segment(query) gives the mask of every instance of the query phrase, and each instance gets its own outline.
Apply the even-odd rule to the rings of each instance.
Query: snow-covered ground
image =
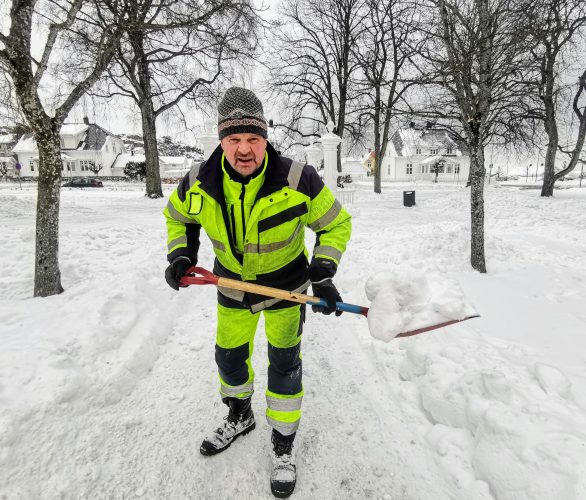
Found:
[[[402,207],[402,185],[385,185],[383,195],[375,195],[368,184],[354,184],[353,235],[336,280],[345,302],[368,305],[365,285],[371,276],[443,276],[458,283],[483,317],[419,336],[385,342],[370,336],[367,319],[347,313],[338,318],[309,313],[303,339],[305,409],[297,440],[298,484],[293,498],[314,498],[568,500],[586,497],[586,189],[557,190],[552,199],[541,199],[538,191],[491,185],[486,190],[486,276],[473,271],[469,264],[469,191],[461,186],[417,184],[417,207]],[[141,186],[107,184],[104,189],[62,192],[60,263],[65,293],[51,298],[32,298],[35,187],[0,184],[0,499],[106,498],[193,499],[269,498],[269,428],[265,421],[266,345],[262,328],[258,332],[254,361],[257,377],[253,404],[258,428],[217,457],[202,457],[198,450],[202,438],[226,412],[219,399],[214,354],[215,290],[207,285],[174,292],[165,284],[165,228],[161,211],[166,201],[144,199]],[[212,267],[211,244],[203,243],[199,263]]]

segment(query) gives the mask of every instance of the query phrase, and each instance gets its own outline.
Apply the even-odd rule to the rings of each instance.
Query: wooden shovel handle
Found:
[[[217,286],[284,300],[296,303],[324,306],[327,306],[326,301],[321,298],[300,293],[265,286],[253,283],[220,277],[205,269],[200,267],[193,267],[188,270],[188,274],[181,279],[182,285],[192,285],[213,284]],[[363,306],[354,305],[341,302],[337,302],[335,307],[339,310],[360,314],[367,316],[368,312],[368,308]]]

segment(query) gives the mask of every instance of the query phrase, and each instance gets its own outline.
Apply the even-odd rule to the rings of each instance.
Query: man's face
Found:
[[[257,170],[263,163],[267,144],[267,140],[258,135],[249,133],[240,133],[227,136],[221,140],[221,146],[230,165],[243,177],[247,177]]]

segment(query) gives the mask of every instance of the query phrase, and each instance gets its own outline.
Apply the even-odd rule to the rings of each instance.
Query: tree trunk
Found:
[[[145,151],[146,173],[146,196],[153,198],[158,198],[163,197],[159,167],[159,159],[158,146],[156,136],[156,118],[151,100],[148,99],[140,105],[141,112],[143,135]]]
[[[36,217],[36,248],[35,263],[34,296],[46,297],[63,292],[58,260],[59,238],[59,209],[60,205],[61,159],[59,131],[52,125],[45,128],[34,127],[34,136],[37,143],[39,154],[39,166],[37,212]]]
[[[553,192],[556,179],[555,174],[555,160],[557,151],[558,141],[557,127],[554,122],[553,126],[546,127],[549,138],[544,164],[544,175],[541,196],[546,197],[553,196]]]
[[[153,198],[159,198],[163,196],[159,168],[159,160],[158,147],[156,137],[156,116],[151,97],[151,78],[148,58],[144,50],[144,42],[142,33],[134,33],[129,37],[136,57],[139,88],[136,89],[139,96],[139,106],[141,113],[143,135],[145,150],[146,174],[146,196]]]
[[[555,160],[559,142],[559,138],[556,117],[554,97],[554,69],[553,62],[556,58],[551,54],[548,58],[547,63],[542,71],[542,78],[545,82],[545,87],[543,100],[544,104],[545,117],[544,124],[545,130],[548,137],[548,144],[544,162],[544,175],[541,196],[546,197],[553,196],[553,191],[556,179],[555,174]],[[538,169],[538,164],[535,168]]]
[[[374,192],[380,194],[382,191],[381,186],[382,168],[381,147],[380,120],[381,116],[380,93],[380,86],[375,89],[374,118],[373,116],[374,133],[375,169]]]
[[[484,247],[484,199],[483,195],[485,171],[484,160],[484,147],[478,138],[471,149],[470,175],[471,191],[471,264],[474,269],[482,273],[486,273],[486,269]]]

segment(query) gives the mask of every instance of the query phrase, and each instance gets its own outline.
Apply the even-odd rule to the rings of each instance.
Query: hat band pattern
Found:
[[[239,118],[237,119],[228,119],[222,122],[218,126],[218,132],[222,132],[224,130],[228,128],[236,127],[249,126],[259,127],[265,131],[268,131],[267,124],[264,120],[260,120],[255,118]]]

